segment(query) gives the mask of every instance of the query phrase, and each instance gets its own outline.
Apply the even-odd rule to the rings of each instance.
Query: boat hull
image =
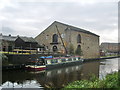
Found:
[[[82,61],[74,61],[72,62],[59,63],[55,64],[46,65],[46,69],[48,70],[48,69],[61,68],[67,67],[70,66],[79,65],[83,63]]]
[[[25,68],[28,70],[37,71],[41,71],[46,69],[46,68],[45,64],[44,66],[37,66],[31,65],[27,65]]]

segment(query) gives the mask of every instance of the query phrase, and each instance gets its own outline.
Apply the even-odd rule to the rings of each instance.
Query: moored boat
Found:
[[[43,57],[38,58],[40,59],[35,60],[31,63],[25,66],[27,68],[25,69],[32,70],[38,70],[36,71],[40,70],[38,71],[49,69],[60,67],[63,67],[73,65],[77,65],[83,62],[83,59],[79,56],[73,56],[59,57],[46,56],[48,57],[41,56]]]
[[[33,61],[29,61],[27,65],[24,67],[28,70],[34,70],[41,71],[46,69],[46,66],[44,62],[44,59],[37,59]]]
[[[41,71],[46,69],[46,65],[27,65],[24,67],[28,70],[34,70]]]

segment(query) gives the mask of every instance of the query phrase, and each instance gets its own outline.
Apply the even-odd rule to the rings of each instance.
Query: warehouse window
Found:
[[[53,46],[53,52],[59,51],[58,50],[57,46]]]
[[[77,43],[81,43],[81,36],[82,35],[78,34],[77,39]]]
[[[58,36],[59,35],[55,34],[53,36],[53,42],[58,42]]]
[[[82,50],[81,49],[81,46],[79,44],[77,48],[78,49]]]

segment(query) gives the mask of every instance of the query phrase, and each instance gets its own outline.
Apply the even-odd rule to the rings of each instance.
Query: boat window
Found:
[[[53,60],[51,60],[51,65],[53,62]]]
[[[62,62],[61,61],[61,59],[58,59],[58,63]]]
[[[72,58],[69,58],[68,61],[72,61]]]
[[[42,65],[44,64],[39,62],[34,65]]]
[[[67,61],[65,59],[61,59],[62,63],[63,62]]]
[[[78,60],[80,60],[80,57],[78,57]]]
[[[76,59],[77,60],[78,60],[77,56]]]
[[[51,64],[51,60],[47,60],[47,64]]]
[[[66,58],[66,61],[68,61],[68,58]]]
[[[72,61],[74,61],[74,58],[72,58]]]
[[[53,59],[52,61],[51,59],[51,63],[57,63],[59,61],[57,59]]]
[[[53,62],[58,63],[58,60],[56,59],[53,60],[55,61]]]
[[[45,65],[45,59],[41,58],[40,59],[38,62],[40,65]]]
[[[73,59],[76,60],[76,58]]]

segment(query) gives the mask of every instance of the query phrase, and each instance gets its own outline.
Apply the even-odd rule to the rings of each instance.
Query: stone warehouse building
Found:
[[[108,53],[120,53],[120,43],[109,43],[103,42],[105,43],[101,43],[100,48],[101,51]]]
[[[40,44],[44,45],[48,51],[52,52],[56,52],[63,53],[72,54],[76,52],[80,52],[81,55],[85,58],[98,58],[99,56],[99,36],[93,33],[76,27],[69,25],[59,22],[56,21],[54,22],[47,28],[41,33],[36,37],[35,38],[36,41]]]

